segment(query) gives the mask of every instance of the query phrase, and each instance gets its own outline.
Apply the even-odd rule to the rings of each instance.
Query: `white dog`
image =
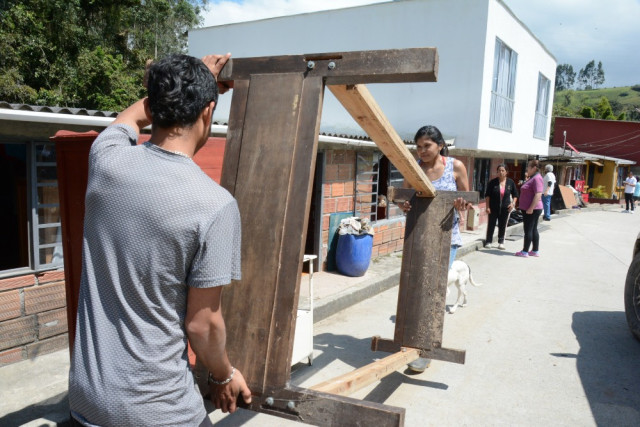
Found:
[[[452,264],[448,272],[447,297],[450,293],[449,286],[455,284],[458,289],[458,297],[456,303],[448,311],[453,314],[459,306],[465,307],[467,303],[467,283],[470,283],[475,286],[481,286],[481,284],[475,283],[472,277],[470,267],[463,261],[459,260],[455,260]]]

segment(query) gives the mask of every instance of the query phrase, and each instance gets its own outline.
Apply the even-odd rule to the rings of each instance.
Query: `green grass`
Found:
[[[597,106],[603,96],[607,98],[612,106],[613,112],[616,117],[625,111],[626,115],[626,120],[640,121],[640,113],[634,110],[640,107],[640,91],[632,90],[630,86],[625,87],[606,88],[591,90],[568,90],[556,92],[554,100],[554,115],[578,116],[579,111],[585,106],[590,107],[597,111]],[[635,88],[640,88],[640,85],[636,85]]]

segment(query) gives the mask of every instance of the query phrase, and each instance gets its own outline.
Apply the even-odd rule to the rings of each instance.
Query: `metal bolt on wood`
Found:
[[[274,401],[273,397],[269,397],[265,400],[265,404],[268,406],[272,406],[274,405]]]
[[[287,408],[290,410],[296,409],[295,408],[295,403],[293,401],[289,401],[287,404]]]
[[[315,62],[313,61],[309,61],[307,64],[307,68],[310,69],[310,70],[315,68]]]
[[[328,69],[331,70],[335,69],[336,67],[336,66],[335,62],[332,61],[328,63]]]

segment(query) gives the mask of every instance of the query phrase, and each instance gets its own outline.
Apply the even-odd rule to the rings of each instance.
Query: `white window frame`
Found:
[[[42,153],[42,148],[54,149],[55,144],[48,141],[31,141],[29,142],[15,142],[26,147],[27,165],[27,219],[28,235],[27,240],[29,260],[27,265],[0,271],[0,278],[50,270],[63,267],[63,262],[59,196],[52,200],[42,200],[43,196],[46,192],[58,187],[57,174],[57,166],[54,153],[49,159],[38,159],[38,155]],[[48,209],[58,213],[57,218],[53,221],[47,221],[41,220],[39,209]],[[38,176],[38,172],[52,172],[51,168],[55,168],[55,179],[41,180]],[[41,251],[52,251],[50,262],[43,262]],[[46,233],[48,229],[51,241],[47,242],[41,240],[41,232]],[[13,142],[3,142],[3,144],[9,144]]]
[[[517,67],[517,60],[518,54],[498,38],[496,38],[494,57],[494,67],[491,98],[490,117],[490,127],[508,131],[512,131],[513,114],[515,99],[515,86]]]
[[[538,87],[534,125],[533,137],[545,140],[547,136],[547,125],[549,114],[550,83],[550,79],[546,78],[542,73],[539,73],[538,82]]]
[[[30,186],[31,190],[32,234],[32,240],[31,244],[33,269],[37,271],[63,267],[61,225],[59,195],[54,200],[41,200],[41,194],[48,190],[58,189],[57,170],[55,155],[55,142],[33,142],[31,148],[31,179]],[[52,167],[55,172],[55,179],[49,179],[45,182],[39,179],[39,170],[51,170]],[[41,220],[40,213],[41,209],[53,210],[55,219]],[[41,241],[41,232],[47,232],[56,239],[49,243]],[[51,259],[48,263],[43,261],[42,252],[52,250]],[[38,159],[38,155],[47,150],[52,154],[48,160]]]

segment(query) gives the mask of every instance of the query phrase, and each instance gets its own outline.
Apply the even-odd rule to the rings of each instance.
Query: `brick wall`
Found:
[[[403,240],[405,229],[405,217],[401,217],[401,218],[386,220],[374,225],[374,234],[372,254],[372,258],[387,255],[398,251],[402,251],[404,242]]]
[[[330,215],[337,213],[353,213],[355,201],[356,152],[352,150],[326,150],[325,155],[325,175],[323,185],[323,224],[322,228],[323,256],[325,262],[321,269],[326,269],[326,261],[329,239]],[[403,216],[394,219],[379,221],[374,226],[374,236],[372,258],[385,255],[402,250],[405,220]]]
[[[65,285],[64,271],[53,271],[36,275],[32,274],[0,280],[0,366],[34,358],[39,355],[67,348],[68,344]]]

